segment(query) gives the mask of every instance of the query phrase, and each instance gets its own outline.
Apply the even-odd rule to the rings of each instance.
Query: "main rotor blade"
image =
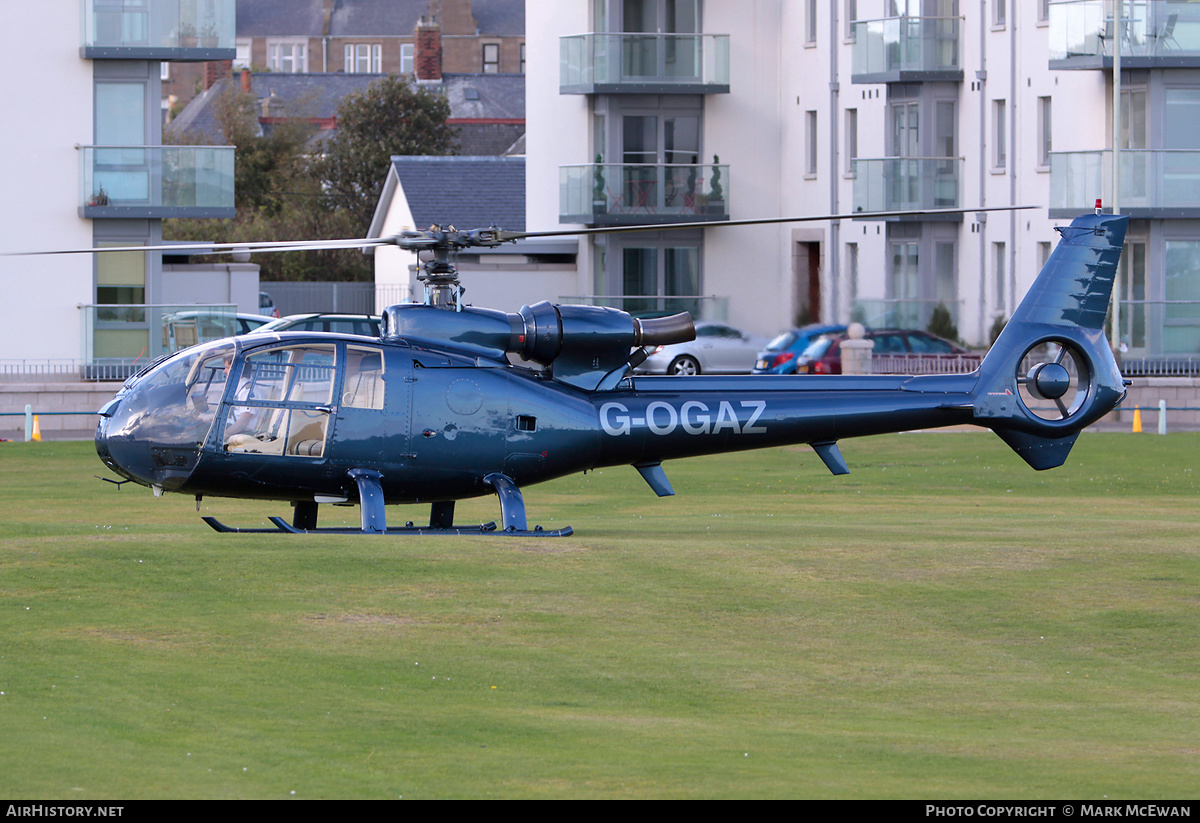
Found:
[[[658,231],[691,228],[710,228],[850,219],[869,219],[904,216],[926,216],[949,215],[998,211],[1011,211],[1041,208],[1033,205],[969,208],[883,211],[834,214],[776,218],[760,218],[722,221],[635,225],[534,232],[499,232],[502,241],[541,237],[594,235],[629,232]]]
[[[192,243],[107,247],[2,253],[0,256],[23,256],[102,253],[107,252],[143,252],[150,251],[208,253],[229,253],[242,251],[277,252],[347,248],[360,248],[390,244],[390,239],[370,239],[355,238],[347,239],[291,241],[267,241],[212,243]]]
[[[808,222],[849,219],[874,219],[905,216],[931,216],[1033,209],[1039,206],[998,206],[973,208],[883,211],[767,218],[758,218],[710,222],[695,222],[569,229],[534,232],[507,231],[496,227],[465,232],[434,227],[427,231],[406,230],[387,237],[297,241],[270,241],[166,244],[153,246],[132,246],[0,253],[0,256],[23,256],[65,254],[86,254],[104,252],[191,252],[197,254],[211,254],[241,252],[273,253],[277,252],[366,248],[393,245],[415,251],[432,248],[494,247],[506,242],[530,238],[597,235],[622,233]]]

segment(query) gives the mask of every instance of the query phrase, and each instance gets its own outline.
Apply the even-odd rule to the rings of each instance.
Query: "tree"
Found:
[[[442,95],[416,85],[409,77],[394,74],[370,84],[365,90],[347,96],[337,108],[337,134],[326,143],[324,155],[314,161],[314,172],[323,183],[330,207],[349,212],[364,235],[376,208],[390,165],[390,158],[395,155],[446,155],[455,153],[457,130],[446,123],[450,113],[449,104]]]
[[[230,85],[218,97],[215,113],[226,142],[235,146],[235,219],[177,219],[164,221],[164,238],[229,242],[311,240],[365,237],[394,154],[452,154],[456,130],[446,124],[450,107],[441,95],[414,87],[408,80],[393,76],[373,82],[366,90],[347,97],[338,108],[338,134],[325,144],[325,153],[313,157],[311,139],[315,130],[306,117],[306,101],[286,101],[286,117],[265,129],[260,125],[255,98]],[[255,255],[262,280],[372,280],[372,258],[355,249]],[[195,144],[194,138],[186,135],[182,141]]]

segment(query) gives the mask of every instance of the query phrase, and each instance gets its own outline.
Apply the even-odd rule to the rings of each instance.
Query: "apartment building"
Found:
[[[233,148],[225,147],[162,145],[160,106],[162,63],[232,59],[234,52],[234,0],[51,0],[40,4],[19,4],[8,10],[18,36],[0,59],[9,83],[6,99],[11,115],[0,155],[0,175],[9,194],[0,210],[5,251],[159,244],[162,219],[172,217],[233,217]],[[0,359],[20,371],[30,364],[120,362],[153,357],[162,350],[160,317],[154,315],[153,305],[192,301],[185,282],[165,277],[161,253],[128,252],[104,255],[62,255],[7,258],[0,275],[10,310],[0,328]],[[231,269],[224,273],[226,285],[239,278]]]
[[[1121,146],[1116,206],[1135,218],[1118,312],[1122,346],[1130,356],[1184,354],[1200,350],[1200,262],[1195,207],[1200,85],[1200,3],[1123,0],[1120,26],[1114,25],[1114,0],[752,0],[735,4],[698,0],[528,0],[528,227],[686,222],[686,229],[581,240],[575,298],[640,310],[685,308],[766,334],[808,319],[925,327],[936,307],[945,306],[963,338],[982,345],[1009,315],[1058,239],[1053,225],[1113,198],[1111,166],[1114,30],[1128,55],[1120,67]],[[727,219],[1033,204],[1032,210],[876,219],[850,218],[773,226],[719,227]]]

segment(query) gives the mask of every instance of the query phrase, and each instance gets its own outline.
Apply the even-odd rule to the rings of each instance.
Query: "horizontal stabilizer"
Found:
[[[996,434],[1035,470],[1043,470],[1058,467],[1064,463],[1077,438],[1078,432],[1062,437],[1047,437],[1014,430],[1002,430],[996,430]]]

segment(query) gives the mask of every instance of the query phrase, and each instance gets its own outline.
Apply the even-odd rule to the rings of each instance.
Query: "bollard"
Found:
[[[1167,432],[1166,415],[1167,407],[1165,399],[1159,399],[1159,410],[1158,433],[1164,436]]]
[[[1143,431],[1140,411],[1140,407],[1135,407],[1133,417],[1131,433],[1140,433]]]
[[[31,404],[26,404],[25,409],[25,441],[29,443],[32,439],[33,429],[33,416]]]

